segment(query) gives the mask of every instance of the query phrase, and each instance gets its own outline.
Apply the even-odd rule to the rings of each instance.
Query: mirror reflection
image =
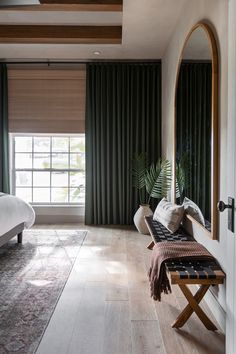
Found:
[[[211,121],[212,111],[212,61],[210,44],[205,31],[202,27],[197,27],[191,34],[186,43],[182,54],[177,85],[176,98],[176,199],[177,203],[193,201],[200,210],[196,215],[195,219],[205,226],[210,232],[211,228],[211,148],[212,144],[211,137],[212,125]]]

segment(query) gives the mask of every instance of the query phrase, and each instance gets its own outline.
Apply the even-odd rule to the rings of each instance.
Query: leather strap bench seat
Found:
[[[200,261],[188,261],[179,259],[181,260],[173,262],[165,262],[166,269],[169,274],[172,284],[180,284],[181,282],[185,283],[198,284],[204,280],[208,283],[211,282],[214,284],[220,284],[224,282],[225,275],[218,263],[213,261],[202,260]]]
[[[194,241],[194,238],[190,235],[186,233],[182,227],[179,228],[178,231],[172,234],[168,229],[159,222],[155,220],[154,221],[152,216],[146,216],[145,219],[147,226],[152,237],[154,243],[156,243],[166,241]]]

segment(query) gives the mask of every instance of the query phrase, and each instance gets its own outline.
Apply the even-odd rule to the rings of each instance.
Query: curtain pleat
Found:
[[[88,63],[87,68],[86,114],[86,196],[85,219],[86,224],[132,224],[134,214],[138,206],[138,192],[132,187],[131,164],[132,158],[134,153],[146,152],[152,162],[161,157],[161,63]]]
[[[177,161],[180,161],[183,156],[187,159],[188,163],[187,180],[184,195],[193,200],[201,209],[205,218],[210,221],[211,219],[211,115],[212,67],[211,63],[182,63],[180,70],[177,92],[177,108],[176,127],[177,149]]]
[[[8,131],[8,85],[7,72],[7,68],[5,64],[0,64],[0,191],[6,193],[10,193],[9,172],[9,152]]]

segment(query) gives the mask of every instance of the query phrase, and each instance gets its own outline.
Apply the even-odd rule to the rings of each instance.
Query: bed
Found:
[[[7,242],[12,238],[16,236],[18,237],[18,243],[22,243],[23,230],[26,228],[30,228],[34,223],[35,219],[35,213],[32,207],[27,203],[21,199],[15,196],[7,194],[0,193],[0,246]]]

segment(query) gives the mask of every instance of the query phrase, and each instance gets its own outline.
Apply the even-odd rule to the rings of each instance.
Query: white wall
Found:
[[[162,90],[163,94],[162,101],[163,112],[162,133],[162,137],[163,141],[162,145],[163,157],[172,160],[174,145],[174,132],[173,128],[174,118],[174,110],[175,84],[177,72],[178,62],[185,38],[193,25],[202,20],[207,21],[213,28],[218,41],[220,73],[219,92],[219,111],[220,149],[220,200],[227,201],[227,185],[226,181],[227,173],[227,92],[228,72],[227,68],[228,60],[228,0],[192,0],[187,1],[181,21],[177,25],[162,61],[162,75],[163,85]],[[218,241],[213,241],[201,233],[201,229],[197,229],[194,236],[200,242],[217,258],[223,268],[227,274],[226,251],[227,223],[227,213],[220,214],[220,233]],[[221,306],[225,309],[225,286],[221,286],[217,289],[213,290],[214,294]],[[222,312],[217,319],[222,323]]]
[[[49,224],[72,223],[82,223],[84,222],[84,218],[85,210],[84,206],[70,206],[72,205],[64,206],[63,205],[53,206],[48,205],[42,206],[35,206],[37,205],[33,206],[36,216],[35,224]]]

